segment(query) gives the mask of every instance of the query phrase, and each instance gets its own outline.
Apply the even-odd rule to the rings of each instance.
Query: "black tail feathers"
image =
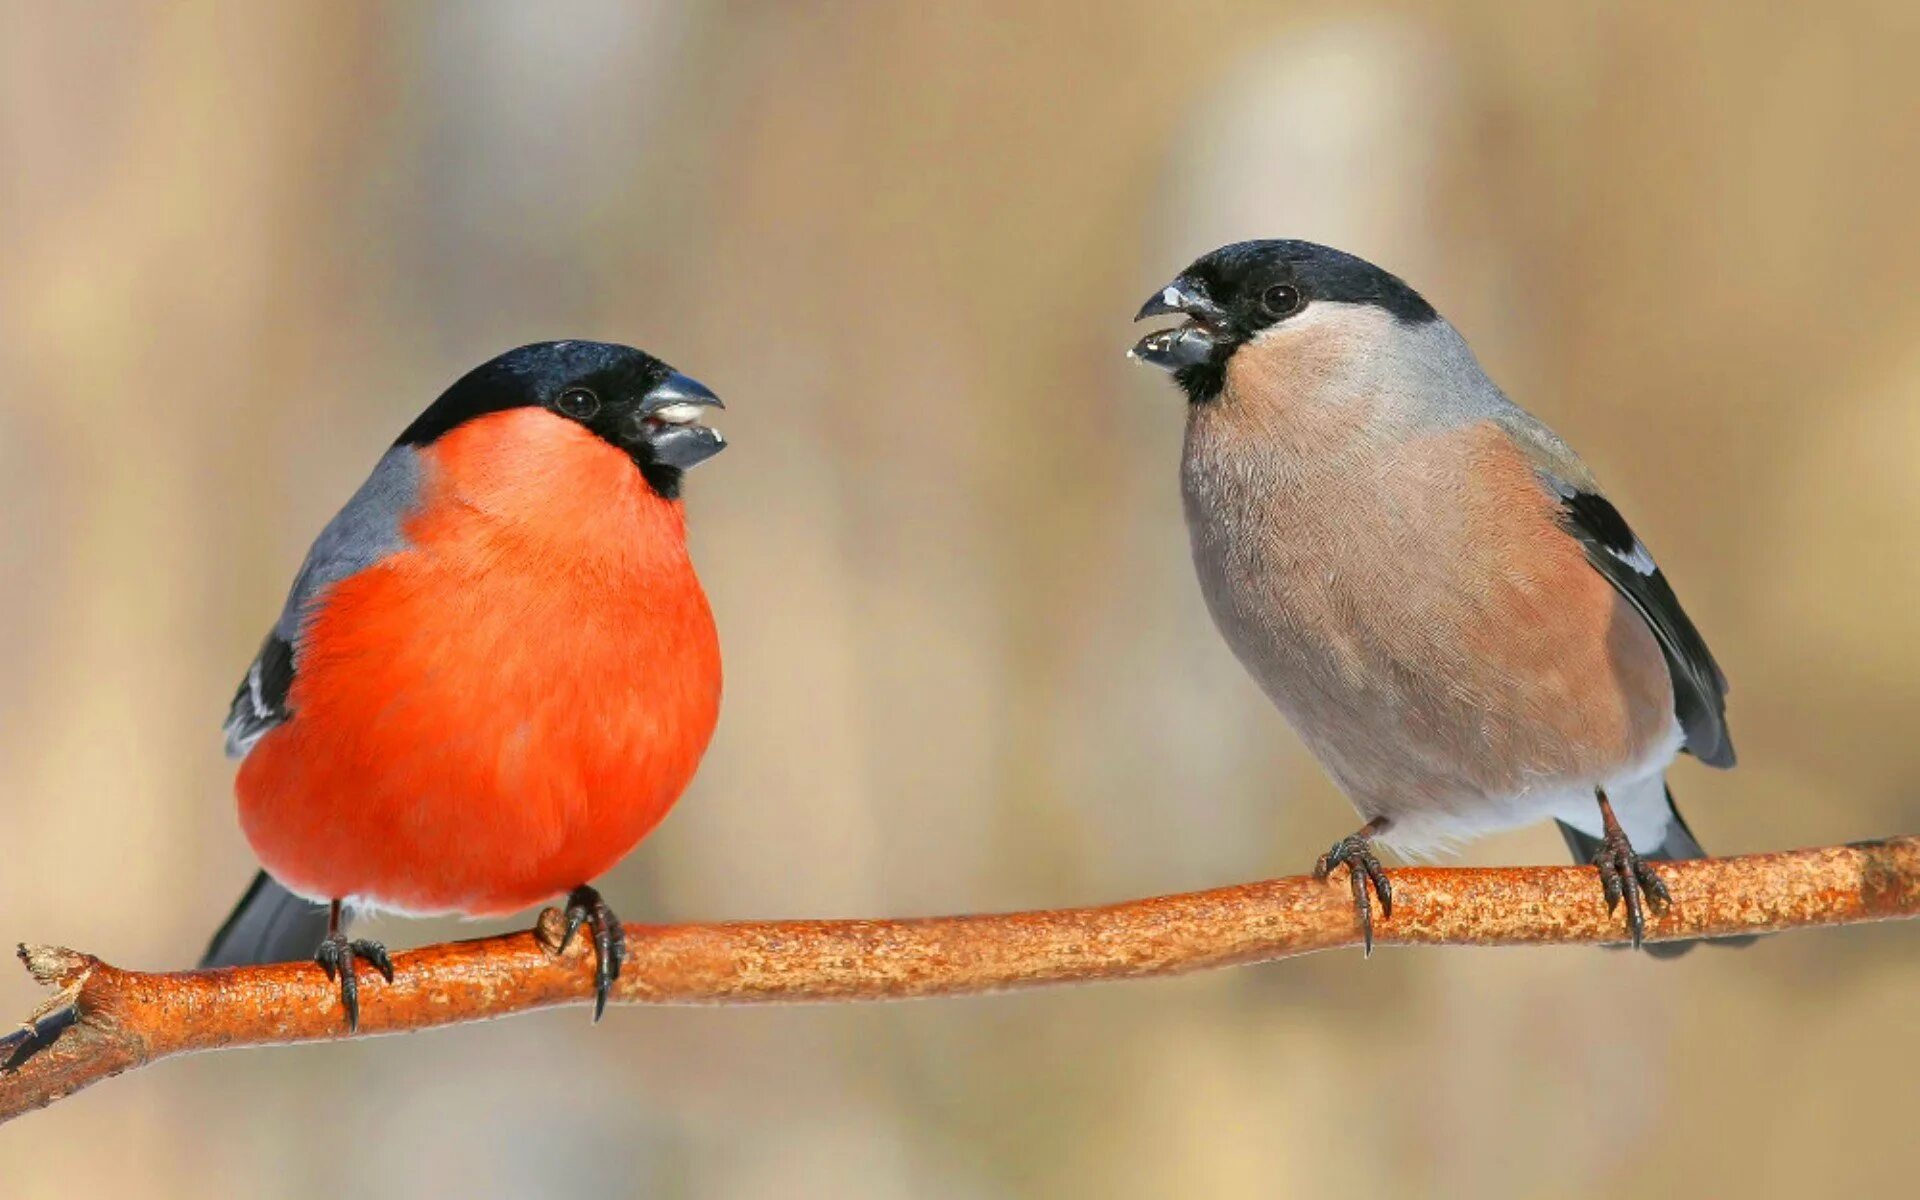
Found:
[[[201,968],[310,960],[328,932],[329,907],[295,896],[263,871],[258,873],[230,916],[214,936],[199,964]]]
[[[1666,795],[1670,818],[1665,838],[1657,848],[1640,852],[1649,861],[1683,861],[1708,858],[1707,853],[1692,833],[1678,809],[1669,788]],[[1704,943],[1729,949],[1749,945],[1758,940],[1757,935],[1647,943],[1641,948],[1654,958],[1676,958]],[[1556,822],[1577,863],[1591,863],[1602,846],[1601,841],[1564,822]]]

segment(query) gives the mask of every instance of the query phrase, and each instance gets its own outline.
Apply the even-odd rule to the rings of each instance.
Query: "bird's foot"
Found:
[[[314,956],[315,962],[323,968],[330,980],[337,979],[350,1034],[357,1031],[359,1016],[358,990],[355,965],[357,960],[368,961],[389,984],[394,980],[394,969],[389,953],[381,943],[364,939],[350,939],[336,930],[323,940]]]
[[[1662,909],[1671,903],[1670,891],[1661,879],[1632,847],[1609,807],[1604,811],[1605,825],[1601,848],[1595,854],[1593,864],[1599,872],[1609,913],[1616,911],[1624,898],[1628,926],[1633,947],[1641,949],[1645,932],[1645,904],[1650,901]]]
[[[581,924],[587,924],[592,938],[596,956],[594,1022],[598,1022],[602,1017],[613,982],[618,979],[625,959],[626,945],[623,926],[598,892],[590,886],[582,885],[570,892],[564,913],[565,925],[558,949],[563,954]]]
[[[1372,849],[1369,837],[1385,825],[1377,820],[1361,831],[1340,840],[1317,860],[1314,872],[1316,879],[1325,880],[1336,866],[1347,865],[1356,916],[1363,933],[1366,954],[1370,955],[1373,942],[1373,922],[1369,883],[1378,897],[1382,919],[1390,918],[1392,908],[1392,887],[1384,869]]]

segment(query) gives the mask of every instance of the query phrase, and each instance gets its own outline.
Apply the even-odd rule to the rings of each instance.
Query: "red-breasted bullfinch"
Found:
[[[1369,843],[1415,852],[1553,817],[1578,858],[1597,864],[1610,909],[1624,899],[1633,944],[1644,937],[1643,895],[1664,905],[1667,888],[1642,860],[1705,857],[1665,787],[1665,771],[1683,749],[1715,768],[1735,763],[1725,717],[1726,680],[1650,554],[1566,443],[1492,384],[1459,333],[1404,281],[1361,259],[1311,242],[1276,240],[1232,244],[1202,257],[1148,300],[1135,319],[1178,313],[1186,322],[1141,339],[1132,356],[1170,372],[1189,400],[1181,478],[1192,551],[1208,608],[1229,645],[1367,821],[1318,860],[1319,876],[1344,863],[1369,949],[1372,932],[1369,881],[1390,918],[1392,888]],[[1647,948],[1675,954],[1688,944],[1674,942]]]
[[[265,868],[210,946],[203,966],[314,957],[339,982],[349,1027],[358,1025],[356,957],[393,976],[382,946],[345,937],[343,906],[426,914],[505,915],[566,893],[566,936],[586,923],[596,944],[596,1021],[625,953],[620,924],[589,882],[622,858],[663,818],[692,777],[716,724],[722,665],[713,618],[689,556],[680,494],[683,473],[725,446],[699,418],[721,402],[704,386],[636,348],[567,340],[516,348],[462,377],[408,427],[313,545],[273,628],[237,691],[225,727],[243,830]]]

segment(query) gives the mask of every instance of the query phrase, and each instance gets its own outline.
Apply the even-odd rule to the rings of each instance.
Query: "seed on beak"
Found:
[[[667,405],[647,415],[653,420],[664,424],[677,425],[687,425],[697,423],[705,406],[687,403]]]

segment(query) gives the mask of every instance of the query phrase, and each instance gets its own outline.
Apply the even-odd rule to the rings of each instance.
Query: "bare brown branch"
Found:
[[[628,927],[629,957],[616,1002],[669,1004],[859,1001],[983,993],[1037,985],[1161,975],[1281,958],[1360,943],[1347,885],[1298,877],[1086,909],[901,920],[791,921]],[[328,1040],[346,1037],[336,989],[316,966],[303,964],[158,974],[125,971],[70,949],[22,946],[28,970],[57,993],[38,1015],[24,1030],[1,1041],[0,1122],[124,1071],[174,1055],[223,1048]],[[1672,891],[1673,907],[1650,922],[1649,940],[1777,931],[1920,916],[1920,838],[1905,837],[1829,848],[1657,866]],[[432,946],[396,956],[392,984],[369,977],[361,990],[362,1036],[424,1029],[591,1001],[592,966],[583,938],[563,957],[552,952],[557,914],[548,911],[534,932]],[[1394,916],[1375,922],[1379,945],[1601,944],[1624,940],[1622,922],[1606,912],[1591,868],[1394,870]]]

